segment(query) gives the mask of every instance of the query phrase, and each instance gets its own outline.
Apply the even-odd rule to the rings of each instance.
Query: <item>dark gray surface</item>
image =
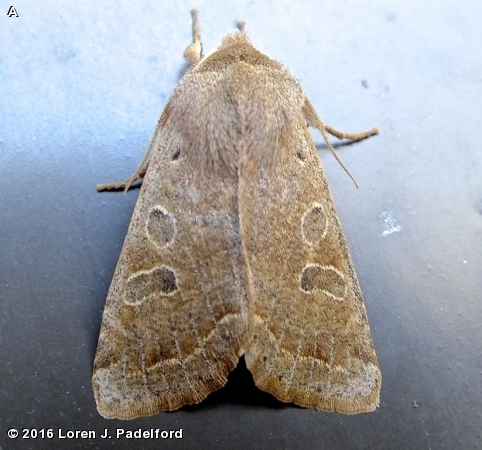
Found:
[[[482,126],[482,30],[480,26],[481,1],[430,0],[423,2],[340,1],[253,2],[97,2],[90,1],[66,3],[24,1],[16,5],[20,18],[7,18],[7,3],[0,8],[0,226],[0,448],[246,448],[467,449],[482,447]],[[285,64],[301,81],[323,120],[346,132],[380,126],[380,136],[340,149],[340,156],[360,184],[358,190],[322,145],[321,154],[359,276],[383,376],[379,411],[355,416],[322,413],[280,403],[256,389],[243,363],[231,376],[227,386],[197,406],[128,422],[103,420],[96,411],[90,377],[105,298],[138,193],[96,193],[95,184],[123,179],[133,172],[141,158],[163,107],[185,66],[181,55],[191,38],[190,7],[199,7],[204,49],[211,52],[239,18],[246,20],[251,41],[262,51]],[[114,440],[8,439],[9,428],[90,430],[141,429],[183,430],[183,440]],[[391,225],[379,218],[381,213],[398,220]]]

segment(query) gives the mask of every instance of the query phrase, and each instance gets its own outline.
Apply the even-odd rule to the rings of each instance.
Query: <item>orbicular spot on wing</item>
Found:
[[[148,219],[146,225],[146,233],[150,242],[154,244],[159,249],[160,249],[168,245],[173,241],[176,230],[176,225],[174,217],[164,208],[161,206],[155,206],[150,210]]]
[[[176,277],[174,270],[166,266],[162,266],[146,271],[139,271],[129,277],[127,283],[125,291],[124,302],[131,306],[138,306],[142,304],[146,301],[157,296],[173,296],[178,289]]]
[[[314,244],[318,242],[325,237],[327,232],[328,226],[328,220],[322,205],[315,203],[310,210],[305,213],[302,219],[302,230],[303,236],[306,242],[310,244]]]
[[[339,300],[343,300],[346,293],[346,285],[343,274],[338,270],[331,266],[323,266],[316,264],[310,264],[305,266],[300,277],[300,288],[306,293],[312,293],[317,290],[320,290],[333,297]]]

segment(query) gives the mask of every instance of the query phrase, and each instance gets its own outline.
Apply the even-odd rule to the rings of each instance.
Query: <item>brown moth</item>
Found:
[[[99,190],[129,188],[136,179],[145,178],[107,297],[92,378],[98,411],[106,418],[132,419],[197,403],[224,385],[242,354],[257,386],[283,401],[327,411],[354,413],[373,411],[378,406],[381,378],[359,284],[318,154],[307,126],[317,127],[333,152],[326,133],[356,141],[377,133],[377,129],[355,134],[343,134],[322,123],[300,84],[285,67],[253,48],[240,23],[240,31],[227,36],[217,50],[203,59],[196,11],[193,11],[194,42],[184,54],[193,63],[174,91],[161,116],[145,158],[132,178],[120,183],[99,186]]]

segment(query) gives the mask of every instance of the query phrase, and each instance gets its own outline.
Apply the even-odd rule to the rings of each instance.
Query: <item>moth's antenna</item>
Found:
[[[194,8],[191,12],[192,18],[193,43],[188,46],[184,53],[184,57],[192,64],[197,64],[201,60],[203,56],[202,51],[202,46],[200,32],[198,16],[198,10]]]
[[[201,39],[199,23],[198,16],[198,10],[194,8],[191,12],[192,16],[193,37],[194,44],[199,45],[201,45]]]
[[[238,21],[237,25],[239,30],[239,31],[244,32],[245,32],[245,22],[243,21]]]

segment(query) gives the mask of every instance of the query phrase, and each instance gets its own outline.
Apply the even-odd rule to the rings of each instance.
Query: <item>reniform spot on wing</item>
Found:
[[[302,290],[307,293],[311,293],[316,290],[320,290],[333,297],[338,300],[343,300],[346,293],[346,285],[343,274],[335,268],[331,266],[323,266],[316,264],[308,264],[303,270],[300,280],[300,285]]]

